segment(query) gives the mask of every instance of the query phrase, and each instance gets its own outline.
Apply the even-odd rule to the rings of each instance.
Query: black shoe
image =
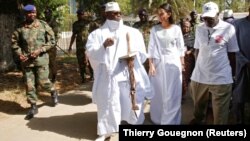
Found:
[[[58,103],[58,93],[55,89],[55,91],[52,91],[51,94],[52,102],[53,106],[56,106]]]
[[[34,117],[34,114],[35,116],[38,112],[38,109],[36,105],[37,104],[31,104],[31,107],[27,114],[25,118],[25,120],[29,120]]]

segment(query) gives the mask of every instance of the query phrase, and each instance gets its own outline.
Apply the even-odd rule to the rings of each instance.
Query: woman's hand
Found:
[[[149,75],[152,76],[156,75],[156,70],[154,64],[150,64],[149,67]]]
[[[185,64],[183,64],[181,65],[182,69],[182,72],[185,72]]]

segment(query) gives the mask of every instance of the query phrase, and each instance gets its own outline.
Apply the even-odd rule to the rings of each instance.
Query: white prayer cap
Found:
[[[105,8],[106,6],[105,11],[105,12],[112,11],[120,11],[120,8],[118,3],[116,2],[108,2],[107,4],[106,2]]]
[[[212,2],[207,2],[209,3],[205,3],[203,7],[203,12],[202,17],[212,17],[212,18],[216,16],[219,11],[218,5],[216,3]]]
[[[226,9],[223,14],[223,18],[228,18],[233,17],[233,10],[229,9]]]

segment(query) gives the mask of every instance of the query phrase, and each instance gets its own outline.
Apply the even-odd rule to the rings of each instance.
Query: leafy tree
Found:
[[[175,20],[180,19],[178,18],[184,17],[188,15],[189,15],[190,9],[192,9],[193,2],[192,1],[182,0],[132,0],[133,2],[132,4],[133,8],[131,9],[137,9],[137,10],[141,8],[145,8],[146,9],[153,15],[155,14],[158,7],[162,4],[167,2],[168,3],[172,5],[175,18]],[[135,10],[134,12],[136,12]]]
[[[131,0],[115,0],[118,2],[122,12],[123,12],[124,15],[130,15],[132,11],[131,2]]]
[[[39,11],[38,15],[40,18],[44,18],[44,12],[46,9],[50,9],[52,11],[52,15],[56,20],[58,24],[59,22],[59,26],[61,26],[63,22],[63,17],[65,16],[67,16],[65,15],[69,13],[69,8],[67,4],[68,0],[34,0],[34,2],[37,8],[38,13]]]
[[[34,4],[36,6],[38,18],[43,19],[44,19],[44,12],[47,8],[48,9],[52,11],[52,15],[55,20],[56,20],[60,27],[63,25],[64,21],[64,17],[69,13],[68,0],[17,0],[18,6],[21,14],[22,16],[23,9],[22,11],[22,7],[26,5],[27,4]]]
[[[106,3],[111,1],[115,1],[118,2],[122,12],[123,12],[124,15],[130,15],[130,14],[132,10],[131,4],[133,0],[76,0],[78,3],[78,8],[83,8],[91,12],[99,13],[98,12],[99,10],[101,5],[105,4]]]
[[[81,8],[91,12],[94,12],[99,11],[101,5],[106,3],[112,0],[76,0],[78,4],[77,7],[77,8]]]

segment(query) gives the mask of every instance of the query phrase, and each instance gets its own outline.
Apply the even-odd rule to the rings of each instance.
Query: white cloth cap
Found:
[[[207,2],[209,3],[204,4],[203,8],[203,12],[202,17],[212,17],[212,18],[216,16],[216,15],[219,11],[218,5],[216,3],[212,2]]]
[[[116,2],[108,2],[107,4],[106,2],[105,8],[106,6],[105,11],[105,12],[112,11],[120,11],[120,8],[118,3]]]
[[[226,9],[223,14],[223,18],[228,18],[233,17],[233,10],[229,9]]]

